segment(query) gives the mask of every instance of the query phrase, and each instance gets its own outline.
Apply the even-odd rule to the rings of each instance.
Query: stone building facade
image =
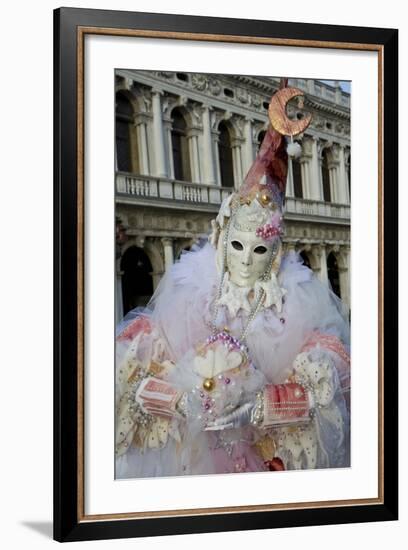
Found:
[[[145,304],[155,289],[167,267],[175,261],[182,251],[207,234],[223,198],[240,185],[254,159],[268,124],[267,110],[270,98],[279,86],[279,78],[187,73],[117,70],[115,75],[116,97],[116,215],[122,238],[117,251],[116,315],[118,320],[132,307]],[[289,85],[303,89],[306,94],[303,109],[295,100],[288,105],[288,116],[301,118],[304,111],[313,113],[313,121],[305,133],[297,138],[303,148],[300,159],[290,159],[285,208],[285,248],[299,251],[307,265],[312,268],[320,279],[331,286],[349,307],[350,296],[350,94],[343,91],[338,82],[331,85],[315,80],[289,79]]]

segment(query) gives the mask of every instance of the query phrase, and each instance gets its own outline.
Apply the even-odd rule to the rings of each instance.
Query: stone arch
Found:
[[[179,259],[183,251],[190,251],[193,244],[197,241],[197,237],[190,237],[192,238],[178,239],[175,242],[175,260]]]
[[[351,202],[351,150],[346,148],[345,153],[345,163],[347,182],[349,194],[349,199]]]
[[[243,119],[240,117],[236,115],[232,115],[232,116],[228,118],[228,123],[231,133],[231,139],[232,141],[237,140],[244,140],[243,131]]]
[[[151,261],[153,270],[157,272],[164,273],[164,263],[159,244],[155,239],[146,239],[144,243],[144,248],[149,257],[150,261]]]
[[[131,94],[125,90],[120,90],[116,92],[115,101],[115,131],[116,153],[116,158],[117,170],[125,172],[132,172],[136,167],[137,163],[137,154],[135,158],[133,154],[132,140],[134,113],[134,107],[129,97]]]
[[[134,245],[127,247],[121,258],[120,267],[122,275],[122,285],[123,313],[125,314],[132,309],[139,306],[144,307],[150,299],[153,293],[153,283],[151,274],[152,268],[149,258],[143,248]]]
[[[218,130],[218,150],[220,167],[221,183],[222,187],[226,187],[233,188],[235,179],[234,168],[232,145],[235,136],[233,127],[230,121],[224,119],[219,122],[217,130]]]
[[[162,247],[159,240],[153,239],[145,239],[144,249],[148,256],[150,260],[152,266],[152,270],[153,288],[155,290],[165,270],[164,259],[162,252]]]
[[[153,272],[157,272],[162,274],[164,271],[164,264],[160,249],[154,239],[142,236],[137,236],[135,237],[130,237],[123,245],[121,251],[122,252],[121,256],[123,256],[130,247],[135,246],[141,248],[145,251],[148,256],[152,266]]]
[[[142,236],[138,236],[134,237],[130,237],[122,247],[121,252],[121,259],[130,247],[135,246],[143,249],[147,256],[151,264],[151,274],[153,282],[153,290],[155,290],[165,270],[164,261],[162,250],[159,240],[154,239]]]
[[[256,142],[257,152],[259,152],[259,150],[262,144],[264,138],[266,134],[267,130],[266,128],[261,128],[261,129],[257,134],[256,138]]]
[[[340,199],[338,185],[338,169],[340,162],[340,147],[338,143],[328,142],[324,142],[321,144],[319,157],[320,159],[322,183],[323,187],[323,199],[327,202],[333,202],[338,203]]]
[[[347,247],[340,246],[336,255],[338,264],[339,276],[340,291],[341,297],[345,304],[350,308],[350,281],[349,248]]]
[[[308,264],[304,263],[315,273],[320,270],[320,265],[319,258],[316,254],[316,249],[309,244],[304,245],[300,245],[299,252],[302,258],[307,258]]]
[[[196,127],[196,118],[194,113],[193,106],[190,102],[186,101],[185,102],[179,101],[172,106],[170,113],[170,117],[173,118],[173,113],[178,111],[182,115],[185,120],[187,130],[192,129],[190,128]]]
[[[119,93],[128,99],[131,104],[133,108],[134,116],[142,114],[150,113],[151,109],[151,92],[148,88],[143,86],[138,83],[134,83],[134,85],[130,87],[122,80],[115,88],[115,93],[118,94]]]
[[[348,269],[348,264],[346,251],[340,246],[334,246],[336,247],[332,247],[332,249],[328,252],[333,252],[336,256],[337,261],[339,269]]]
[[[331,143],[324,143],[321,148],[320,153],[321,174],[322,178],[323,194],[323,200],[327,202],[332,202],[333,199],[330,178],[330,167],[332,160]]]
[[[135,103],[135,97],[133,93],[127,88],[122,86],[118,86],[115,91],[115,95],[116,97],[120,96],[126,99],[130,104],[132,108],[133,113],[134,115],[137,111]]]
[[[175,106],[171,111],[170,117],[171,119],[171,140],[174,175],[176,180],[185,181],[191,181],[192,177],[191,162],[188,139],[188,131],[191,126],[191,115],[184,106]]]
[[[303,249],[299,251],[300,257],[302,258],[303,262],[304,265],[310,269],[312,269],[310,257],[309,258],[309,253],[304,249]]]
[[[254,145],[254,151],[257,153],[259,150],[262,140],[264,137],[268,128],[268,125],[269,121],[262,123],[259,121],[257,121],[253,123],[252,130],[252,141]]]
[[[332,289],[335,294],[341,299],[340,280],[340,273],[337,254],[332,250],[328,253],[326,263],[327,261],[327,266],[328,278]]]

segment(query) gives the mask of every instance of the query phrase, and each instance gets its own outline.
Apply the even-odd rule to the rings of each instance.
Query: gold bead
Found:
[[[265,206],[269,204],[271,200],[270,195],[266,193],[262,193],[260,197],[261,204]]]
[[[203,388],[207,391],[211,391],[214,389],[215,383],[213,378],[205,378],[203,382]]]

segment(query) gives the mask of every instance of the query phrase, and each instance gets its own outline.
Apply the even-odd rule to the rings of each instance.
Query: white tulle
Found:
[[[118,404],[126,389],[126,380],[118,374],[119,369],[135,360],[146,369],[152,360],[158,362],[167,361],[175,367],[169,370],[167,378],[181,391],[188,391],[197,383],[198,375],[191,367],[197,345],[205,341],[211,332],[213,309],[219,283],[214,248],[208,243],[184,254],[165,274],[147,308],[138,308],[127,315],[117,328],[120,335],[131,321],[142,314],[149,318],[154,328],[150,334],[138,335],[133,342],[118,341],[116,365],[117,371],[116,393]],[[282,310],[279,314],[274,306],[262,309],[248,328],[246,341],[255,369],[241,398],[249,399],[267,383],[284,383],[289,375],[293,374],[293,364],[310,334],[316,331],[338,337],[347,349],[350,343],[348,322],[341,301],[302,264],[298,255],[292,252],[283,258],[278,277],[279,286],[286,290]],[[295,433],[286,428],[271,430],[278,443],[278,453],[287,468],[309,468],[342,467],[349,465],[349,414],[343,393],[348,392],[347,371],[337,354],[327,350],[320,350],[324,360],[329,364],[332,399],[321,408],[316,408],[316,414],[307,427]],[[167,438],[165,445],[141,449],[130,444],[136,427],[128,435],[129,449],[116,457],[116,478],[213,473],[217,471],[208,442],[208,434],[202,431],[202,424],[195,418],[187,422],[180,418],[177,428]],[[249,312],[241,309],[231,317],[226,306],[219,306],[216,325],[221,329],[226,325],[233,335],[238,337],[246,325]],[[222,437],[229,442],[253,443],[257,436],[249,429],[226,430]],[[315,360],[311,351],[309,360]]]

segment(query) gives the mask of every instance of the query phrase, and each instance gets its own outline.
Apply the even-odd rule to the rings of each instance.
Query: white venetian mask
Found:
[[[230,280],[238,286],[253,288],[256,281],[262,277],[270,267],[273,253],[273,243],[266,242],[253,231],[247,231],[239,230],[232,224],[229,232],[227,246],[227,264],[230,275]]]

